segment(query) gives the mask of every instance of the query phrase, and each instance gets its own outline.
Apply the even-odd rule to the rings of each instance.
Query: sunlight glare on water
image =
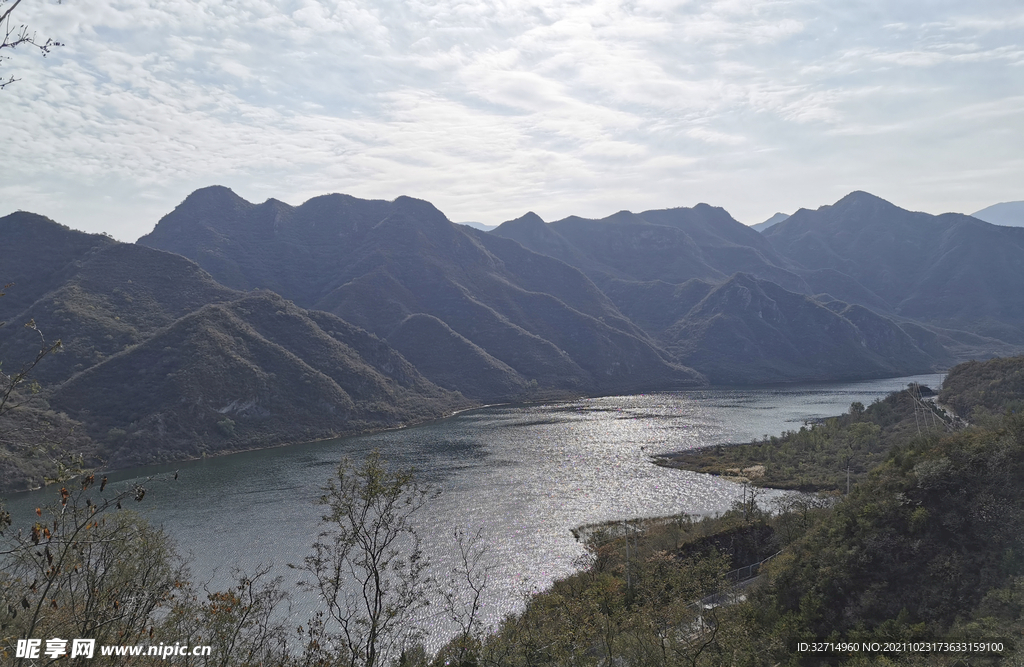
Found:
[[[736,389],[716,389],[585,399],[564,403],[486,408],[414,428],[111,474],[111,481],[127,484],[159,470],[180,470],[178,481],[154,486],[139,509],[174,537],[182,552],[190,555],[195,578],[215,589],[230,584],[232,567],[250,571],[259,564],[270,564],[291,588],[296,574],[285,565],[302,561],[320,529],[316,498],[343,456],[358,458],[378,448],[395,467],[415,467],[421,481],[443,491],[419,516],[420,535],[438,573],[450,562],[453,530],[481,531],[494,567],[488,586],[485,615],[494,622],[520,606],[525,593],[547,587],[553,580],[572,572],[583,550],[569,531],[586,523],[683,513],[703,515],[724,511],[743,494],[740,486],[711,476],[652,466],[651,455],[706,445],[741,442],[798,428],[806,421],[842,413],[856,400],[866,405],[914,380],[938,388],[939,375],[863,382]],[[17,525],[30,523],[35,506],[52,501],[52,489],[15,496],[8,503]],[[316,602],[297,593],[293,600],[295,616],[302,619]],[[446,635],[445,624],[439,618],[430,645],[436,649]]]

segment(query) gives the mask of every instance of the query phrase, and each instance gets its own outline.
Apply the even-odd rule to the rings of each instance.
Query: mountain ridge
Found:
[[[411,314],[429,314],[503,364],[513,368],[524,382],[536,381],[542,389],[581,393],[612,392],[640,386],[683,387],[701,383],[699,375],[669,359],[642,331],[620,315],[604,294],[580,272],[565,264],[506,243],[492,235],[454,224],[428,202],[401,196],[392,202],[368,202],[345,197],[346,208],[312,210],[310,202],[280,211],[280,219],[290,221],[288,246],[263,226],[255,212],[248,228],[257,238],[246,242],[248,249],[226,239],[225,229],[242,224],[237,216],[226,223],[204,200],[196,208],[187,201],[161,220],[154,232],[139,241],[186,255],[229,282],[271,289],[305,307],[331,312],[387,339]],[[309,254],[313,239],[308,231],[331,218],[332,229],[345,229],[343,242],[322,237],[318,251],[331,256],[331,265],[313,266],[314,260],[297,269],[292,257]],[[183,221],[192,224],[201,218],[207,234],[186,236]],[[449,345],[449,336],[442,328],[428,327],[423,332],[439,336],[437,345]]]
[[[17,283],[0,302],[0,322],[34,321],[41,332],[64,337],[66,350],[37,369],[45,388],[38,412],[63,411],[87,441],[82,446],[118,466],[210,454],[416,423],[482,403],[683,389],[711,382],[729,384],[862,379],[934,370],[968,358],[1024,351],[1024,230],[992,225],[966,215],[913,213],[868,193],[855,191],[831,205],[798,211],[760,233],[713,205],[618,213],[596,220],[572,216],[548,224],[532,211],[489,232],[453,223],[430,202],[405,196],[388,202],[327,193],[294,207],[275,199],[252,204],[221,185],[194,191],[134,245],[75,231],[39,215],[21,212],[0,219],[0,284]],[[14,366],[39,343],[33,329],[0,327],[0,358]],[[26,468],[17,475],[24,481],[37,474]]]
[[[895,315],[938,326],[962,329],[1018,345],[1024,342],[1024,229],[995,226],[962,214],[948,213],[937,216],[908,211],[867,193],[854,192],[832,205],[815,210],[801,209],[782,222],[762,232],[775,248],[793,262],[811,270],[834,270],[847,275],[884,300]]]
[[[1004,226],[1024,226],[1024,201],[1012,201],[994,204],[971,214],[971,216],[993,224]]]
[[[39,331],[50,341],[59,335],[65,344],[33,369],[43,391],[26,415],[27,424],[65,423],[75,430],[76,451],[87,453],[91,464],[117,467],[158,462],[395,427],[441,417],[475,402],[431,383],[386,342],[331,315],[300,309],[272,292],[241,292],[221,285],[194,262],[176,254],[70,230],[40,216],[17,215],[0,218],[0,230],[8,233],[0,250],[0,281],[14,284],[0,301],[1,317],[13,325],[32,320],[36,328],[9,326],[0,327],[0,356],[10,369],[31,360],[40,344]],[[19,490],[41,484],[46,471],[10,443],[0,443],[0,457],[8,461],[2,488]],[[212,193],[223,202],[225,193]]]

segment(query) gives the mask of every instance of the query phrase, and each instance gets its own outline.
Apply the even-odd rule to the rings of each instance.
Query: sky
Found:
[[[330,191],[387,200],[406,195],[429,200],[452,220],[497,224],[532,210],[547,220],[708,203],[725,208],[743,223],[754,224],[776,213],[831,204],[852,190],[865,190],[905,208],[930,212],[972,212],[998,202],[1024,199],[1024,4],[1017,0],[640,0],[62,0],[23,0],[11,17],[38,35],[65,43],[45,58],[28,48],[4,49],[0,75],[20,79],[0,92],[0,216],[19,209],[36,212],[74,228],[134,241],[198,187],[225,185],[253,203],[272,197],[294,205]]]

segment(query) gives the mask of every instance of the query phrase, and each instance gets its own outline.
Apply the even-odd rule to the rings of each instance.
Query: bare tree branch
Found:
[[[35,33],[30,31],[27,25],[12,23],[12,15],[15,9],[21,4],[22,0],[0,0],[0,6],[11,4],[5,9],[0,10],[0,35],[2,35],[2,42],[0,42],[0,51],[25,45],[36,48],[44,57],[50,53],[53,48],[65,45],[49,37],[44,41],[37,37]],[[0,91],[8,85],[20,80],[11,75],[6,78],[0,77]],[[0,66],[4,60],[8,60],[9,56],[0,55]]]

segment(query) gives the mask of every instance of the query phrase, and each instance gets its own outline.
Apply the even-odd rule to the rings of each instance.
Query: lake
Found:
[[[320,508],[314,503],[342,457],[359,457],[376,448],[395,466],[416,468],[419,480],[442,491],[425,509],[418,520],[426,551],[440,570],[449,562],[453,530],[482,531],[493,567],[484,614],[493,622],[520,607],[524,595],[572,572],[583,551],[570,529],[587,523],[682,513],[701,515],[720,513],[741,497],[742,487],[715,477],[654,466],[650,456],[705,445],[742,442],[799,428],[807,421],[845,412],[854,400],[867,404],[914,381],[938,388],[939,374],[868,381],[745,388],[717,388],[478,409],[418,427],[110,474],[112,489],[162,471],[179,470],[178,481],[151,484],[140,510],[174,537],[182,552],[190,555],[195,579],[216,588],[229,585],[232,567],[252,570],[258,564],[271,564],[290,586],[295,574],[286,565],[302,562],[317,534]],[[55,499],[51,489],[17,495],[7,501],[17,526],[29,523],[37,506]],[[303,620],[314,602],[299,595],[293,600],[295,617]],[[436,648],[448,630],[438,619],[431,646]]]

